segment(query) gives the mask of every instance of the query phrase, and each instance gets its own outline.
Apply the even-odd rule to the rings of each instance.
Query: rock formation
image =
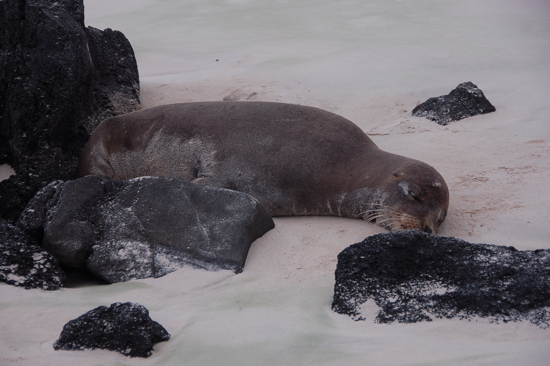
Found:
[[[110,283],[150,277],[160,277],[186,265],[212,270],[228,269],[238,273],[242,271],[251,243],[275,225],[265,209],[252,197],[243,193],[224,189],[202,186],[179,180],[156,177],[144,177],[121,181],[105,180],[97,176],[87,176],[70,182],[53,182],[38,193],[21,215],[19,225],[41,242],[43,247],[59,259],[62,265],[87,268],[91,273]]]
[[[374,235],[347,248],[338,255],[338,262],[335,274],[336,280],[332,308],[335,312],[348,315],[357,320],[364,320],[359,309],[368,300],[373,300],[381,310],[375,320],[380,323],[432,321],[432,317],[469,319],[473,317],[481,317],[504,322],[526,319],[541,327],[549,327],[550,321],[550,249],[530,251],[519,251],[512,247],[483,244],[472,244],[456,238],[435,236],[418,230],[407,230]]]
[[[37,191],[55,179],[72,179],[78,157],[91,132],[100,121],[107,117],[139,109],[139,81],[136,61],[131,45],[122,33],[108,29],[103,31],[84,26],[84,11],[83,0],[2,0],[0,4],[0,164],[10,164],[17,173],[0,183],[0,217],[13,222]]]
[[[36,288],[46,290],[56,290],[63,286],[65,275],[59,266],[57,259],[41,248],[26,234],[16,227],[10,224],[4,220],[0,218],[0,260],[0,281],[13,285],[31,289]]]

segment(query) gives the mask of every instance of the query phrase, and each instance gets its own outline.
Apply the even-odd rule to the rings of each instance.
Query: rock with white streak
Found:
[[[38,233],[43,228],[42,246],[67,266],[87,268],[91,273],[110,283],[153,277],[160,277],[184,266],[189,266],[211,270],[231,270],[237,273],[242,272],[251,243],[275,226],[272,219],[256,199],[244,193],[194,184],[179,180],[155,177],[145,177],[126,180],[107,180],[97,176],[88,176],[73,181],[53,183],[44,189],[29,204],[21,216],[20,225],[31,232]]]

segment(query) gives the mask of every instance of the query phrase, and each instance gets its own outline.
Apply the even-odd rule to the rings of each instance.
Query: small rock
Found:
[[[118,352],[126,356],[135,357],[149,357],[152,353],[155,344],[170,339],[170,335],[161,325],[150,318],[148,310],[144,306],[128,302],[126,303],[114,303],[110,307],[100,306],[75,319],[70,321],[64,326],[59,338],[53,345],[55,350],[65,350],[104,349]]]
[[[471,82],[466,82],[459,85],[447,95],[431,98],[414,108],[412,112],[412,116],[425,117],[441,125],[446,125],[450,122],[474,116],[480,114],[490,113],[496,110],[494,106],[487,100],[483,93],[476,85]]]

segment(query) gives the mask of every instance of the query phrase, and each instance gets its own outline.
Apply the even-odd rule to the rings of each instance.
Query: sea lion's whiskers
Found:
[[[376,211],[374,212],[365,211],[361,213],[360,212],[357,216],[356,214],[356,218],[362,218],[363,220],[364,221],[368,222],[372,221],[381,216],[382,216],[381,212]]]
[[[375,221],[377,225],[381,226],[390,230],[394,230],[416,228],[422,229],[422,223],[420,219],[408,213],[401,209],[396,209],[386,205],[378,204],[378,208],[374,209],[370,214],[364,216],[365,221]]]
[[[395,226],[395,222],[396,220],[392,217],[383,217],[382,220],[378,220],[376,223],[381,226],[385,227],[388,226],[392,228],[396,227]],[[392,225],[388,225],[389,222]]]
[[[374,204],[375,208],[370,210],[364,211],[357,216],[362,216],[364,222],[370,222],[375,221],[377,225],[388,228],[388,229],[392,230],[396,227],[395,222],[399,216],[403,215],[403,211],[399,209],[395,209],[387,205],[379,203],[378,204]]]
[[[361,212],[356,215],[357,218],[361,217],[366,221],[372,221],[372,217],[380,215],[384,213],[390,213],[395,211],[396,210],[391,207],[380,203],[372,204],[373,208],[366,210]]]
[[[368,216],[364,217],[363,216],[363,221],[366,222],[370,222],[374,221],[379,218],[382,217],[383,217],[383,215],[379,213],[375,213],[377,214],[372,214]]]
[[[402,210],[396,210],[386,205],[385,207],[377,209],[373,211],[367,215],[363,216],[363,222],[374,222],[378,225],[387,229],[392,230],[398,229],[400,225],[398,224],[399,220],[399,217],[403,214]],[[370,211],[366,211],[362,214],[365,214]]]

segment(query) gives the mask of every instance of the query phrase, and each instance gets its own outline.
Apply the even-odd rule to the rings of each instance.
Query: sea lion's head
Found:
[[[449,204],[449,192],[446,183],[439,173],[432,167],[419,161],[413,160],[390,172],[383,185],[384,196],[381,204],[377,205],[370,216],[370,220],[375,220],[377,224],[392,230],[419,229],[434,234],[446,217]]]

